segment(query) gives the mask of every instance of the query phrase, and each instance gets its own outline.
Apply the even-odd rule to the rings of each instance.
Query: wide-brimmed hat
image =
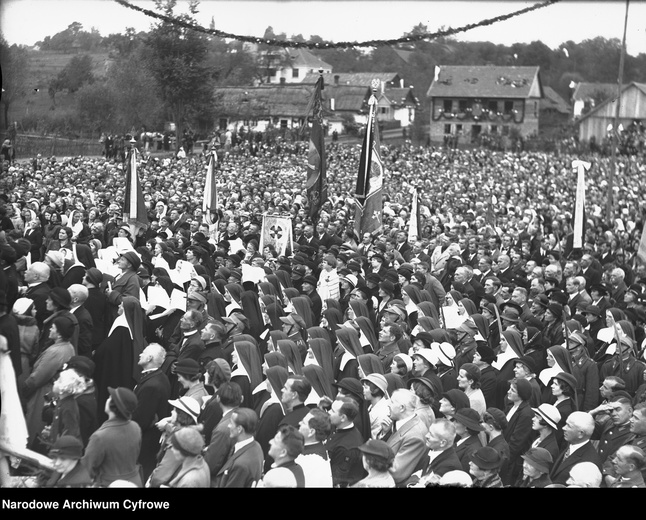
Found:
[[[388,383],[384,375],[377,373],[372,373],[361,379],[361,381],[368,381],[372,383],[380,389],[387,398],[388,396]]]
[[[550,472],[553,461],[552,457],[549,451],[543,448],[535,447],[536,448],[531,448],[521,456],[526,461],[540,472],[546,474]]]
[[[353,378],[344,378],[337,382],[338,383],[333,383],[333,386],[343,389],[348,392],[357,397],[361,402],[363,399],[363,386],[361,382],[357,379]]]
[[[194,421],[196,424],[200,411],[200,405],[197,400],[191,397],[183,396],[175,400],[168,400],[169,404],[174,407],[187,413]]]
[[[434,342],[431,344],[431,348],[438,357],[439,362],[446,366],[453,367],[453,361],[456,356],[456,351],[453,345],[448,342]]]
[[[569,373],[565,372],[560,372],[553,377],[553,379],[556,379],[565,383],[571,388],[573,392],[576,391],[577,385],[577,381],[575,376]]]
[[[583,308],[581,314],[585,315],[586,314],[590,314],[599,317],[601,316],[601,310],[598,306],[591,304],[590,304]]]
[[[379,283],[379,288],[388,294],[392,296],[394,294],[395,288],[394,284],[388,280],[384,280]]]
[[[497,469],[501,466],[501,457],[498,451],[490,446],[483,446],[471,455],[471,461],[479,468],[484,470]]]
[[[460,409],[455,412],[454,417],[455,421],[459,422],[467,428],[476,431],[483,431],[484,428],[481,422],[480,414],[474,409],[469,407],[465,407]]]
[[[541,293],[536,296],[533,300],[533,302],[546,309],[549,305],[550,304],[549,299],[545,294]]]
[[[541,416],[546,423],[554,429],[558,429],[558,425],[561,420],[561,415],[557,408],[553,405],[547,403],[543,403],[537,408],[532,408],[533,412]]]
[[[77,460],[81,459],[83,455],[83,443],[75,437],[70,435],[61,435],[54,443],[49,450],[48,454],[50,458],[58,457]]]
[[[132,390],[124,387],[118,387],[116,388],[108,387],[108,391],[113,402],[122,415],[128,419],[130,419],[138,404],[138,399]]]

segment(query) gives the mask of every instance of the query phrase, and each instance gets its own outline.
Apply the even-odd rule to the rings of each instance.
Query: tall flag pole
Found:
[[[384,169],[380,154],[380,142],[378,125],[376,119],[377,100],[375,94],[379,86],[379,80],[374,79],[371,84],[372,92],[369,101],[369,111],[364,140],[362,146],[355,196],[357,205],[355,219],[355,226],[358,236],[368,233],[374,234],[378,233],[382,226],[382,213],[383,207],[382,196]]]
[[[312,112],[312,125],[309,146],[306,186],[309,210],[309,216],[312,221],[316,222],[322,206],[327,200],[326,160],[325,159],[325,138],[323,128],[322,91],[324,88],[323,71],[319,70],[320,75],[315,86],[313,98],[310,103]],[[308,114],[310,109],[308,106]]]
[[[214,168],[217,161],[217,152],[212,150],[209,157],[203,193],[202,211],[204,220],[209,225],[209,234],[212,239],[216,241],[217,227],[217,220],[218,196]],[[212,214],[216,215],[215,219]]]
[[[585,172],[590,169],[591,163],[580,160],[576,160],[572,162],[572,167],[577,170],[577,175],[576,196],[574,212],[573,249],[582,249],[583,246],[585,208]]]
[[[123,211],[123,221],[127,223],[130,227],[132,232],[132,236],[135,236],[140,228],[148,226],[148,217],[140,181],[138,176],[137,167],[137,150],[133,144],[128,153],[127,160],[125,197]]]
[[[408,241],[412,242],[420,238],[420,232],[421,226],[420,219],[419,196],[419,187],[416,186],[413,190],[412,204],[408,235]]]

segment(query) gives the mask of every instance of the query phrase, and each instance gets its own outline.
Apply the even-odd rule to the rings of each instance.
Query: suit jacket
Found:
[[[85,356],[91,358],[93,350],[93,320],[91,315],[84,305],[81,305],[72,312],[77,319],[79,324],[79,334],[77,348],[78,355]]]
[[[229,425],[231,416],[233,409],[225,414],[213,430],[211,434],[211,441],[204,453],[204,458],[209,467],[211,474],[211,487],[217,487],[216,482],[217,475],[227,461],[233,445],[229,430]]]
[[[139,300],[140,296],[140,282],[136,272],[129,270],[124,273],[115,280],[113,284],[113,290],[119,292],[123,296],[131,296]]]
[[[567,458],[564,457],[570,445],[560,453],[559,457],[555,460],[550,473],[550,477],[553,483],[558,484],[565,484],[569,477],[570,471],[573,466],[581,462],[591,462],[598,466],[601,471],[601,462],[597,451],[590,441],[588,441]]]
[[[422,459],[427,450],[425,443],[425,435],[429,430],[416,414],[414,417],[407,422],[391,435],[387,442],[395,454],[394,462],[390,472],[394,479],[397,485],[404,483],[420,465]]]
[[[251,443],[244,446],[237,451],[232,453],[217,474],[215,480],[215,487],[222,488],[250,488],[254,482],[261,479],[263,467],[263,456],[261,447],[254,439]]]
[[[47,299],[51,291],[51,287],[46,283],[44,282],[28,288],[25,296],[34,301],[34,307],[36,311],[36,319],[40,330],[42,330],[44,320],[49,317],[52,313],[46,309],[46,305]]]
[[[471,436],[464,442],[460,444],[456,444],[455,451],[456,449],[456,454],[459,459],[462,466],[463,471],[469,473],[469,464],[471,455],[480,448],[483,446],[478,436]]]
[[[425,454],[422,460],[422,464],[424,468],[422,472],[422,477],[425,477],[431,474],[442,476],[446,473],[457,470],[462,471],[463,467],[453,445],[436,456],[429,465],[429,453]],[[410,481],[412,483],[416,481],[417,477],[414,476]]]
[[[365,442],[359,430],[355,426],[348,429],[338,430],[329,437],[325,444],[329,459],[332,471],[333,483],[334,487],[346,487],[357,482],[366,476],[366,472],[363,467],[362,460],[362,455],[358,447]]]

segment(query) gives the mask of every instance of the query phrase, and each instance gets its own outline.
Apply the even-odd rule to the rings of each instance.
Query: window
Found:
[[[380,107],[380,113],[386,115],[384,114],[388,114],[388,107]]]
[[[282,119],[280,121],[280,128],[284,129],[288,128],[288,120]]]
[[[534,104],[534,117],[538,117],[538,105],[539,107],[538,101],[535,101]]]
[[[294,78],[298,78],[299,76],[299,69],[297,68],[293,68],[292,71],[292,77]]]
[[[443,103],[443,108],[444,112],[452,112],[452,100],[444,100]]]
[[[509,135],[510,128],[509,125],[504,125],[502,128],[502,135]]]
[[[510,113],[513,109],[513,101],[505,101],[504,104],[504,112],[506,113]]]
[[[466,100],[459,100],[459,112],[465,112],[468,107],[468,101]]]
[[[445,124],[444,127],[444,134],[451,134],[451,125],[449,124]]]
[[[496,125],[491,125],[490,130],[491,133],[493,134],[497,134],[498,132],[498,126]]]
[[[458,133],[462,132],[463,128],[463,125],[461,124],[457,124],[456,127],[456,133]]]
[[[488,109],[493,112],[497,113],[499,111],[498,108],[498,102],[496,101],[489,101],[488,104]]]

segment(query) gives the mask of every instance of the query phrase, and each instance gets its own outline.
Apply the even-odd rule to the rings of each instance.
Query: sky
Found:
[[[197,21],[207,28],[213,16],[216,29],[235,34],[261,37],[268,26],[272,26],[276,34],[318,36],[331,41],[360,41],[398,38],[418,24],[425,24],[430,32],[449,27],[455,28],[503,15],[538,4],[541,0],[525,1],[454,0],[450,2],[437,0],[368,0],[352,1],[330,0],[201,0]],[[580,0],[562,0],[557,3],[484,28],[479,28],[455,35],[456,39],[464,41],[488,41],[499,44],[527,43],[538,40],[553,49],[567,41],[579,42],[599,36],[622,40],[627,2],[619,0],[589,2]],[[147,31],[155,20],[110,0],[0,0],[0,31],[9,44],[32,45],[67,28],[72,22],[81,22],[85,31],[95,27],[103,36],[124,32],[126,27]],[[627,52],[634,56],[646,52],[646,0],[630,0],[628,9]],[[135,5],[154,11],[154,2],[150,0],[130,0]],[[178,0],[179,10],[187,4],[186,0]]]

